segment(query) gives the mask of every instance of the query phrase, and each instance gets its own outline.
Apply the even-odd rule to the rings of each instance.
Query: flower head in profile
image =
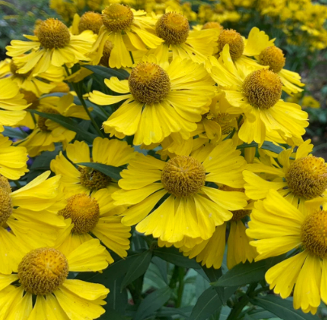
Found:
[[[204,150],[196,156],[190,155],[176,156],[165,162],[151,156],[137,155],[121,173],[122,178],[118,183],[122,189],[112,195],[115,205],[125,205],[129,207],[123,214],[122,223],[126,225],[137,225],[136,230],[147,235],[151,234],[155,238],[172,243],[179,242],[188,237],[194,239],[199,238],[205,240],[210,238],[214,232],[217,225],[221,225],[224,221],[228,221],[232,216],[231,210],[240,210],[246,206],[246,198],[244,193],[235,191],[226,192],[216,187],[222,184],[238,188],[243,186],[241,175],[245,161],[235,149],[230,141],[224,141],[209,151]]]
[[[188,138],[190,133],[196,129],[196,122],[201,120],[201,115],[210,102],[215,92],[212,79],[202,65],[190,61],[176,58],[166,69],[153,62],[141,62],[133,69],[128,80],[119,80],[114,77],[105,80],[105,84],[113,91],[122,94],[117,96],[107,95],[98,91],[90,93],[90,101],[100,105],[110,105],[122,101],[124,103],[103,123],[104,131],[121,139],[126,135],[134,135],[134,145],[158,143],[173,132],[180,132],[184,139]]]
[[[109,290],[100,284],[86,282],[76,279],[68,279],[69,272],[94,272],[103,270],[108,266],[107,257],[108,253],[97,239],[91,239],[66,254],[53,247],[39,247],[27,252],[17,263],[14,273],[5,275],[0,273],[1,282],[0,291],[0,303],[2,319],[9,319],[18,315],[20,319],[37,318],[44,314],[49,319],[75,319],[79,318],[96,319],[100,317],[105,311],[102,306]]]

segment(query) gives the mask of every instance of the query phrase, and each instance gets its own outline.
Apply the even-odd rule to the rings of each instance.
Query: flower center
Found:
[[[66,219],[71,218],[74,225],[72,232],[79,234],[84,234],[89,232],[95,227],[99,220],[100,211],[99,210],[99,206],[96,200],[85,194],[76,194],[68,199],[66,207],[58,212],[58,214],[63,216]]]
[[[205,170],[203,166],[200,162],[193,158],[189,156],[176,156],[168,161],[164,167],[162,173],[161,177],[161,181],[167,191],[177,197],[186,197],[194,193],[198,192],[205,183]]]
[[[202,28],[203,29],[216,29],[223,30],[223,26],[221,25],[219,24],[221,23],[215,22],[208,22],[204,24]]]
[[[317,197],[321,195],[327,187],[327,166],[323,158],[320,158],[312,156],[308,156],[296,160],[292,163],[285,177],[289,188],[296,196],[304,198],[309,200]]]
[[[98,34],[100,28],[103,24],[102,18],[101,14],[90,11],[83,14],[80,19],[78,27],[80,33],[81,33],[86,30],[90,30],[93,31],[94,34]]]
[[[285,65],[285,60],[286,60],[284,56],[283,51],[275,46],[271,46],[266,48],[260,53],[259,57],[259,61],[261,65],[269,66],[269,69],[274,72],[277,73],[282,70],[282,69]]]
[[[43,47],[47,49],[59,48],[63,48],[69,44],[70,40],[70,33],[68,29],[62,22],[58,20],[53,18],[49,18],[40,24],[37,30],[37,35],[40,42]]]
[[[26,109],[36,109],[39,105],[39,100],[37,96],[31,91],[27,91],[23,89],[20,89],[20,91],[23,95],[24,93],[24,98],[27,102],[27,104],[32,104]]]
[[[244,49],[244,42],[242,37],[239,33],[234,30],[230,29],[226,29],[221,32],[218,39],[218,52],[221,52],[226,44],[229,44],[229,49],[232,60],[234,61],[241,57],[243,53]]]
[[[156,34],[161,38],[169,45],[176,45],[181,44],[185,42],[189,34],[189,24],[187,18],[181,14],[170,12],[165,14],[157,21],[156,26]]]
[[[48,118],[40,116],[39,115],[38,122],[38,126],[40,129],[41,130],[45,132],[49,132],[50,131],[46,124],[46,120],[48,120]],[[44,113],[55,114],[59,114],[59,112],[53,108],[49,107],[46,107],[42,109],[43,114]]]
[[[8,218],[11,216],[13,208],[11,198],[9,193],[6,188],[2,188],[2,185],[0,188],[0,226],[4,225]]]
[[[144,62],[137,65],[132,71],[129,78],[129,85],[130,91],[134,98],[139,102],[148,104],[157,103],[164,99],[170,91],[170,80],[168,74],[159,66],[153,63]]]
[[[24,79],[29,77],[29,76],[32,72],[32,70],[24,74],[18,73],[17,74],[17,70],[21,69],[13,62],[13,61],[14,60],[11,60],[10,65],[10,70],[12,74],[16,77],[19,77]]]
[[[235,116],[227,113],[219,113],[215,119],[217,123],[221,126],[221,131],[223,135],[224,135],[228,134],[232,132],[234,128],[234,124],[233,123],[235,119]]]
[[[68,275],[68,263],[66,257],[59,251],[53,248],[40,248],[33,250],[24,256],[18,267],[18,275],[19,281],[24,290],[35,295],[44,295],[54,292],[64,282]]]
[[[109,67],[109,60],[111,52],[113,48],[113,45],[111,41],[107,40],[105,43],[102,56],[100,62],[100,64],[105,65],[103,66]]]
[[[105,8],[102,12],[102,19],[103,23],[109,32],[110,31],[115,32],[122,31],[127,29],[132,25],[134,18],[134,17],[133,13],[129,7],[121,4],[115,3],[113,3]]]
[[[93,191],[94,190],[98,190],[104,188],[105,188],[110,184],[111,180],[112,179],[108,176],[107,176],[101,172],[91,168],[86,167],[82,168],[80,166],[79,170],[81,174],[80,179],[80,181],[81,185]]]
[[[232,211],[233,217],[232,216],[231,221],[238,221],[242,219],[251,213],[251,210],[235,210],[237,211]]]
[[[308,215],[303,224],[302,227],[301,239],[304,247],[307,250],[312,254],[324,259],[327,255],[327,211],[318,211],[309,215]]]
[[[11,193],[12,192],[8,179],[3,176],[0,173],[0,189],[2,189],[8,193]]]
[[[282,84],[278,75],[273,72],[266,69],[262,69],[253,72],[248,75],[245,79],[243,84],[243,88],[244,94],[248,100],[249,103],[253,106],[260,109],[268,109],[272,107],[277,103],[281,96],[282,92]]]

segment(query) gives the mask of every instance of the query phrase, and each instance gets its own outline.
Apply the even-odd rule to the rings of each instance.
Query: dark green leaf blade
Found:
[[[81,165],[92,168],[99,171],[117,181],[121,179],[120,173],[123,169],[124,168],[116,167],[99,163],[95,163],[91,162],[92,163],[86,162],[82,162],[84,163],[78,163],[76,164]]]
[[[92,71],[96,74],[99,75],[104,78],[108,78],[108,79],[113,76],[116,77],[121,80],[127,79],[129,77],[129,73],[127,71],[123,70],[117,70],[109,68],[103,66],[85,65],[83,67]]]

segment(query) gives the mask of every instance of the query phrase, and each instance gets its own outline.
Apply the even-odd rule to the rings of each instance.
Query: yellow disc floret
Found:
[[[102,55],[100,62],[100,64],[105,65],[103,66],[109,67],[109,60],[111,52],[113,48],[113,45],[111,41],[107,40],[105,43]]]
[[[18,275],[19,281],[24,290],[35,295],[45,295],[51,293],[59,288],[60,285],[64,282],[67,277],[69,272],[67,259],[61,252],[53,248],[39,248],[30,252],[23,258],[18,267]]]
[[[177,197],[186,197],[192,194],[197,192],[204,186],[205,182],[205,170],[203,166],[199,161],[192,157],[188,156],[176,156],[168,161],[162,171],[161,181],[167,191]]]
[[[132,71],[128,80],[130,91],[133,96],[138,102],[150,104],[159,102],[165,98],[170,91],[170,80],[168,74],[159,66],[153,63],[144,62],[137,65]]]
[[[46,121],[49,120],[45,117],[39,116],[38,121],[38,126],[41,130],[45,132],[50,131],[46,124]],[[49,107],[46,107],[42,109],[43,114],[44,113],[55,114],[59,114],[59,112],[53,108]]]
[[[53,18],[49,18],[43,22],[39,25],[37,35],[40,42],[43,47],[47,49],[59,48],[63,48],[69,44],[70,40],[70,33],[68,29],[62,22],[58,20]]]
[[[80,33],[86,30],[89,30],[93,31],[94,34],[98,34],[99,32],[99,30],[103,24],[102,18],[101,14],[94,12],[90,11],[83,14],[80,19],[78,27]]]
[[[0,188],[0,226],[2,226],[7,220],[11,215],[12,213],[13,208],[11,199],[10,195],[7,191],[6,188]]]
[[[12,192],[8,179],[1,175],[0,176],[0,189],[2,189],[6,191],[7,193],[11,193]]]
[[[244,49],[244,42],[242,37],[239,33],[234,30],[230,29],[226,29],[221,32],[218,39],[218,52],[221,52],[226,44],[229,44],[229,49],[232,60],[234,61],[241,57],[243,53]]]
[[[79,168],[80,174],[81,172],[80,181],[81,185],[93,191],[94,190],[99,190],[103,188],[105,188],[109,185],[111,181],[110,177],[97,170],[91,168],[85,167],[83,168]]]
[[[182,15],[182,14],[171,12],[165,14],[157,21],[156,26],[156,34],[161,38],[169,45],[176,45],[181,44],[185,42],[189,34],[189,24],[187,18]]]
[[[314,157],[310,155],[306,157],[295,160],[291,165],[285,177],[289,188],[293,194],[299,197],[304,198],[308,200],[315,198],[319,196],[324,192],[327,187],[327,165],[323,158]]]
[[[302,226],[301,238],[303,246],[307,250],[312,254],[321,258],[327,258],[327,211],[316,211],[318,212],[311,213],[305,220]]]
[[[99,206],[96,200],[85,194],[76,194],[68,199],[66,207],[64,209],[60,210],[58,214],[63,216],[66,219],[71,218],[74,225],[72,231],[73,233],[82,234],[90,232],[96,225],[98,223],[100,215]]]
[[[282,70],[282,69],[285,65],[285,60],[286,60],[283,53],[281,49],[280,49],[275,46],[271,46],[266,48],[260,53],[259,57],[259,61],[261,65],[269,66],[269,69],[274,72],[277,73]]]
[[[278,75],[271,71],[266,69],[263,69],[252,72],[245,78],[243,85],[243,91],[250,104],[254,107],[261,109],[268,109],[274,106],[278,101],[281,97],[282,91],[282,84],[280,79]]]
[[[103,24],[104,24],[108,31],[117,32],[122,31],[127,29],[132,25],[134,18],[134,17],[133,13],[129,7],[121,4],[115,3],[113,3],[105,8],[102,12],[102,16]]]
[[[204,24],[202,28],[203,29],[216,29],[223,30],[223,26],[220,23],[216,22],[208,22]]]

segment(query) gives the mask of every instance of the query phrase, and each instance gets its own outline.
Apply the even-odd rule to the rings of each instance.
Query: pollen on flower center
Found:
[[[70,33],[68,29],[62,22],[58,20],[53,18],[49,18],[41,23],[38,27],[37,35],[40,42],[43,47],[47,49],[62,48],[68,45],[70,41]]]
[[[221,131],[224,135],[228,134],[232,132],[234,128],[233,121],[235,120],[235,116],[227,113],[219,113],[216,118],[215,117],[217,123],[221,126]]]
[[[1,184],[0,187],[0,226],[2,226],[7,220],[11,215],[12,213],[13,208],[11,198],[7,188],[3,188]]]
[[[46,117],[39,116],[38,121],[38,126],[41,130],[45,132],[50,131],[46,124],[47,119],[48,120]],[[45,107],[47,108],[43,108],[42,111],[44,113],[55,114],[59,114],[59,112],[53,108],[49,107]]]
[[[233,221],[238,221],[245,217],[251,213],[251,210],[237,210],[235,211],[231,211],[233,215],[232,219],[230,220]]]
[[[163,169],[161,177],[161,181],[167,191],[177,197],[185,197],[197,192],[204,186],[205,182],[205,170],[202,164],[198,161],[192,157],[188,156],[176,156],[168,161]]]
[[[272,107],[277,103],[281,96],[282,92],[282,84],[280,79],[278,75],[271,71],[266,69],[263,69],[252,72],[245,78],[243,85],[243,91],[250,104],[254,107],[261,109],[268,109]]]
[[[244,42],[242,37],[239,33],[234,30],[230,29],[226,29],[221,32],[218,39],[218,52],[221,52],[226,44],[229,44],[229,49],[232,60],[234,61],[241,57],[243,53],[244,49]]]
[[[85,13],[81,16],[78,27],[78,29],[80,33],[86,30],[90,30],[93,31],[94,34],[98,34],[99,32],[99,30],[103,24],[102,18],[101,14],[94,12],[90,11]]]
[[[285,58],[282,50],[275,46],[271,46],[266,48],[260,53],[259,57],[259,61],[261,65],[269,66],[269,69],[276,73],[278,73],[285,65]]]
[[[208,22],[204,24],[202,28],[203,30],[206,29],[216,29],[223,30],[223,26],[220,23],[216,22]]]
[[[18,267],[18,275],[19,281],[24,290],[35,295],[45,295],[53,292],[64,282],[68,275],[69,270],[68,266],[68,262],[65,256],[59,251],[53,248],[38,248],[25,255]]]
[[[323,158],[320,158],[312,156],[308,156],[296,160],[292,163],[285,177],[289,188],[296,196],[304,198],[309,200],[317,197],[321,195],[327,187],[327,166]]]
[[[105,188],[110,184],[111,180],[112,179],[108,176],[107,176],[101,172],[91,168],[86,167],[82,168],[80,166],[79,170],[81,174],[80,179],[80,181],[81,185],[91,190],[98,190],[104,188]]]
[[[125,30],[129,28],[132,24],[134,19],[134,15],[130,8],[127,6],[121,4],[115,3],[113,3],[105,8],[102,12],[102,19],[103,23],[107,29],[109,31],[116,32]]]
[[[312,254],[321,258],[326,258],[327,254],[327,211],[319,211],[309,214],[304,222],[302,226],[301,238],[304,248]]]
[[[8,179],[3,176],[0,173],[0,189],[2,189],[6,191],[7,193],[11,193],[12,192]]]
[[[161,38],[169,45],[174,45],[181,44],[185,42],[189,34],[189,23],[186,17],[178,13],[170,12],[165,14],[157,21],[156,26],[156,34]]]
[[[66,207],[58,212],[58,214],[63,216],[66,219],[71,218],[74,225],[72,231],[73,233],[82,234],[90,232],[96,225],[98,223],[100,214],[99,206],[96,200],[85,194],[76,194],[68,199]]]
[[[128,80],[130,91],[134,98],[139,102],[148,104],[157,103],[164,99],[170,91],[170,80],[168,74],[159,66],[153,63],[144,62],[137,65],[132,71]]]

